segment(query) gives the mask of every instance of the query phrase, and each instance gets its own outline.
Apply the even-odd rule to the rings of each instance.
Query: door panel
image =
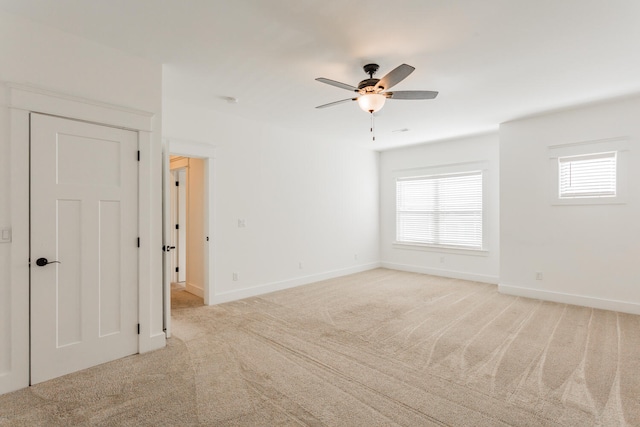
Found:
[[[178,254],[179,246],[177,237],[178,233],[175,226],[178,222],[178,177],[177,170],[170,170],[170,207],[169,205],[170,212],[170,216],[168,230],[168,234],[170,237],[170,244],[173,248],[170,255],[171,261],[170,274],[171,282],[178,282],[179,273],[175,270],[179,267],[178,258]]]
[[[121,231],[121,203],[117,201],[101,201],[99,213],[100,221],[99,228],[100,238],[99,279],[100,325],[99,336],[102,337],[121,332],[121,308],[120,303],[122,291],[118,284],[123,272],[121,266],[119,250],[121,246],[121,232],[113,232],[116,230]]]
[[[187,168],[182,168],[177,171],[179,186],[177,187],[178,195],[177,199],[178,203],[178,211],[176,224],[178,224],[177,235],[176,239],[177,243],[178,269],[179,267],[178,278],[178,282],[182,283],[186,281],[186,270],[187,248],[186,235],[187,225],[186,221],[187,217],[187,190],[188,186],[187,177]]]
[[[57,256],[53,259],[64,259],[64,264],[55,264],[46,267],[54,270],[57,277],[57,314],[56,323],[57,348],[74,344],[82,341],[82,283],[81,254],[82,250],[81,209],[81,200],[57,200],[57,209],[55,213],[57,220],[56,229],[63,232],[58,233],[58,239]],[[33,260],[36,253],[30,258]]]
[[[132,354],[138,351],[137,323],[138,269],[137,229],[138,213],[137,133],[113,128],[36,114],[31,114],[31,372],[32,384]],[[38,267],[35,261],[41,257],[57,262]]]

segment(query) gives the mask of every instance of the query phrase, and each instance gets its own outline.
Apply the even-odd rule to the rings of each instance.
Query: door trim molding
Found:
[[[6,374],[0,375],[0,393],[5,393],[29,386],[30,380],[30,371],[29,348],[30,344],[29,327],[30,318],[29,307],[29,197],[25,197],[29,192],[29,111],[10,110],[9,124],[10,128],[11,161],[10,166],[10,183],[12,239],[10,253],[11,260],[10,271],[10,305],[11,309],[10,318],[10,359]]]
[[[153,113],[116,105],[58,93],[35,86],[11,83],[6,83],[9,94],[8,104],[10,108],[80,120],[132,130],[152,132]]]
[[[209,239],[208,243],[205,247],[205,263],[204,268],[205,284],[202,294],[205,305],[212,305],[215,294],[215,280],[216,238],[215,225],[216,221],[215,210],[215,170],[216,146],[210,143],[168,137],[163,139],[166,154],[165,175],[167,177],[170,168],[169,161],[169,154],[202,159],[205,163],[205,177],[204,188],[205,196],[204,217],[208,219],[205,221],[204,232]],[[165,299],[166,303],[165,310],[167,329],[170,334],[170,283],[165,283]],[[165,205],[165,227],[169,227],[168,218],[168,206]],[[163,188],[167,197],[169,193],[168,180],[164,184]]]
[[[142,243],[139,255],[139,317],[141,332],[139,336],[138,349],[140,353],[163,347],[167,341],[161,325],[156,325],[152,320],[158,316],[158,300],[151,287],[159,274],[152,269],[157,268],[160,251],[153,251],[153,244],[158,240],[157,231],[158,224],[149,220],[157,210],[158,195],[152,194],[153,182],[160,171],[160,163],[156,164],[160,147],[152,148],[152,143],[160,138],[153,136],[155,114],[59,93],[36,87],[11,83],[5,83],[9,113],[9,131],[11,155],[10,180],[12,233],[10,278],[11,302],[11,357],[8,372],[0,375],[0,394],[26,387],[30,384],[29,359],[29,213],[30,206],[29,187],[30,172],[29,163],[29,145],[30,112],[47,114],[75,120],[79,120],[137,131],[141,157],[138,180],[139,190],[139,231]]]

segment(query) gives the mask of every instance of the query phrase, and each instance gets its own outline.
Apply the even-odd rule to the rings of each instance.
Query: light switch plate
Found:
[[[10,243],[11,241],[11,228],[2,228],[0,232],[0,243]]]

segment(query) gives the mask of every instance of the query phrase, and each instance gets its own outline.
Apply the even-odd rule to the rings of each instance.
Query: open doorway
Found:
[[[169,196],[170,202],[169,212],[170,222],[170,232],[169,237],[171,250],[170,255],[171,309],[177,309],[204,305],[205,288],[207,284],[205,278],[205,247],[207,237],[205,219],[205,160],[183,156],[171,155],[169,161],[170,192]]]
[[[163,282],[164,325],[166,336],[171,338],[172,324],[172,304],[176,307],[191,306],[195,303],[209,305],[214,297],[214,261],[215,235],[210,234],[214,231],[214,176],[215,148],[212,144],[174,139],[165,139],[163,170],[163,242],[164,248],[163,263],[164,267]],[[179,203],[180,193],[184,198],[183,225],[179,217]],[[176,223],[184,232],[184,245],[180,241],[181,232],[176,233]],[[176,207],[172,209],[171,200],[175,200]],[[174,217],[178,217],[178,223],[172,217],[172,210]],[[174,245],[183,250],[173,250]],[[184,266],[184,278],[180,273]],[[183,189],[176,192],[176,187]]]

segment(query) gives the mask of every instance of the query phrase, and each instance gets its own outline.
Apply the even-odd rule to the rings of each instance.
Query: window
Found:
[[[612,197],[616,197],[616,175],[617,157],[616,152],[603,153],[562,157],[558,157],[559,189],[559,198],[581,198]]]
[[[483,231],[482,171],[473,171],[464,173],[415,177],[398,178],[396,182],[396,239],[398,243],[449,247],[481,250],[483,245]]]
[[[571,206],[617,204],[626,204],[629,192],[629,153],[632,148],[628,137],[615,137],[613,138],[575,142],[571,142],[548,146],[550,181],[549,188],[550,204],[558,206]]]

